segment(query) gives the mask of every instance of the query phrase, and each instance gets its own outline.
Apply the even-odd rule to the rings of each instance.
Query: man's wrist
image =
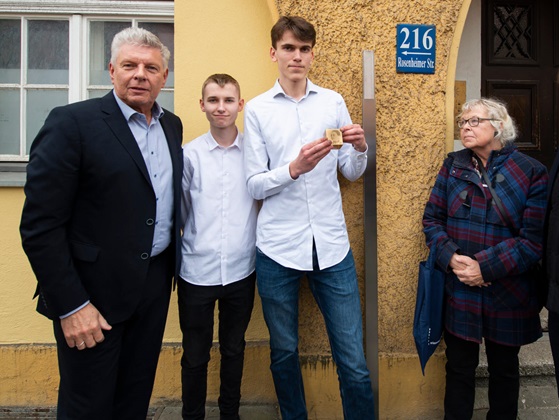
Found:
[[[66,318],[76,313],[82,309],[90,303],[90,302],[88,299],[87,301],[72,311],[70,311],[70,312],[60,316],[59,317],[61,320]]]
[[[289,165],[289,171],[290,177],[294,180],[298,178],[300,174],[297,173],[294,168],[295,164],[296,163],[292,162]]]
[[[354,144],[353,146],[356,151],[360,153],[363,153],[367,151],[367,145],[365,141],[363,144],[358,145]]]

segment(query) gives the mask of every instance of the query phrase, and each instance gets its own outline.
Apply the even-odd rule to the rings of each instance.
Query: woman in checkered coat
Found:
[[[447,272],[446,282],[445,335],[447,363],[446,368],[445,419],[472,419],[475,394],[475,371],[479,361],[479,346],[484,340],[489,372],[489,412],[486,419],[512,420],[517,418],[519,389],[519,367],[518,354],[521,346],[535,341],[542,336],[535,285],[527,272],[541,258],[543,226],[546,202],[547,170],[542,164],[518,151],[513,143],[516,136],[514,124],[504,105],[497,101],[483,98],[466,102],[458,118],[460,137],[465,149],[448,154],[438,175],[423,217],[424,231],[428,246],[436,244],[437,264]],[[507,217],[502,216],[493,200],[480,172],[480,162],[486,170],[496,193],[502,202]]]

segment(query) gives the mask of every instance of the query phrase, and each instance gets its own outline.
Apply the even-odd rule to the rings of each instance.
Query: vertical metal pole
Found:
[[[378,271],[377,248],[377,203],[376,170],[376,103],[374,87],[374,51],[363,51],[363,127],[368,147],[368,162],[364,177],[364,206],[365,272],[365,345],[368,366],[370,373],[375,400],[375,418],[379,420],[379,370],[378,347]]]

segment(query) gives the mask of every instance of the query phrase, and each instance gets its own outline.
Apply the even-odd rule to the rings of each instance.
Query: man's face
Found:
[[[314,58],[314,53],[312,49],[312,43],[309,41],[302,41],[297,39],[291,31],[286,31],[280,40],[276,44],[276,48],[272,47],[270,53],[272,61],[277,62],[280,75],[280,81],[284,80],[293,82],[297,82],[306,78]]]
[[[238,90],[233,84],[228,83],[221,87],[216,83],[208,83],[204,89],[204,98],[200,100],[200,106],[202,111],[206,113],[206,116],[212,127],[217,128],[227,128],[234,125],[238,114],[243,108],[244,100],[240,99]]]
[[[150,115],[151,109],[157,97],[161,90],[165,85],[168,74],[168,69],[164,67],[163,59],[160,51],[155,48],[126,44],[121,47],[114,65],[110,62],[109,69],[111,78],[116,95],[124,102],[135,110],[146,115]]]

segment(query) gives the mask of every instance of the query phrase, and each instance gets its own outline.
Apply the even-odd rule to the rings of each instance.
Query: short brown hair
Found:
[[[311,42],[313,48],[316,42],[316,32],[314,26],[309,22],[303,18],[295,16],[281,16],[271,30],[271,40],[273,48],[277,48],[277,43],[287,31],[291,31],[298,40],[307,42]]]
[[[231,76],[227,74],[221,74],[217,73],[219,74],[214,74],[208,77],[204,82],[202,88],[202,98],[204,98],[204,94],[205,88],[208,84],[212,83],[216,83],[218,86],[223,87],[227,84],[231,84],[235,86],[238,92],[240,98],[241,95],[240,86],[236,79]]]

